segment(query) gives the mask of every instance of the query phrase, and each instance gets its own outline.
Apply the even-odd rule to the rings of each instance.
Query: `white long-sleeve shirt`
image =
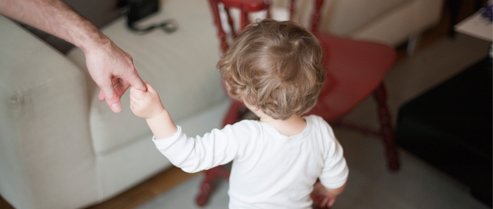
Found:
[[[174,135],[165,139],[152,139],[158,150],[164,155],[176,166],[187,172],[197,172],[233,161],[230,177],[230,185],[229,192],[230,200],[229,207],[236,209],[242,208],[289,209],[311,208],[312,200],[309,196],[318,177],[322,184],[328,188],[338,188],[346,182],[348,175],[348,169],[343,154],[343,150],[335,137],[331,128],[321,117],[312,115],[305,117],[307,125],[301,133],[293,136],[285,136],[268,124],[260,121],[246,120],[227,126],[220,130],[216,128],[203,136],[198,136],[190,138],[183,133],[180,127]]]

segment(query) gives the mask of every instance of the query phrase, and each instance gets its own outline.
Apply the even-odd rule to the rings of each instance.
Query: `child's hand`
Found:
[[[164,108],[160,100],[158,93],[146,82],[147,91],[142,91],[132,87],[130,89],[130,109],[136,116],[147,119],[153,118],[153,117],[158,115],[164,111]]]
[[[312,201],[313,199],[314,208],[319,209],[329,209],[334,205],[337,195],[326,188],[319,182],[321,181],[316,181],[318,182],[314,185],[314,189],[311,195]]]

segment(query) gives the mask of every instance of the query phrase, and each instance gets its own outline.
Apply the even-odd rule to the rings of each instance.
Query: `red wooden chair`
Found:
[[[353,128],[368,134],[373,134],[381,137],[384,145],[388,168],[393,171],[397,170],[399,166],[397,153],[394,141],[390,115],[386,100],[386,90],[383,82],[386,72],[390,70],[395,59],[395,52],[393,48],[382,44],[358,40],[337,36],[319,31],[318,28],[323,0],[314,0],[315,5],[311,15],[309,29],[319,40],[324,50],[324,59],[327,72],[327,81],[324,86],[317,104],[309,114],[317,114],[333,125],[338,125]],[[265,11],[265,17],[271,17],[270,0],[209,0],[222,52],[226,51],[231,40],[233,40],[242,28],[249,24],[251,14],[256,14],[261,11]],[[340,119],[371,94],[376,100],[380,125],[379,131],[344,122]],[[214,186],[215,181],[223,178],[228,179],[229,171],[220,166],[204,172],[205,177],[200,187],[200,191],[196,199],[197,205],[205,205]],[[223,121],[224,125],[233,123],[239,120],[245,111],[243,104],[238,101],[233,101]],[[291,20],[295,11],[295,0],[290,0],[289,6],[286,10]],[[236,11],[238,15],[232,14],[231,9]],[[236,16],[239,20],[235,21]]]

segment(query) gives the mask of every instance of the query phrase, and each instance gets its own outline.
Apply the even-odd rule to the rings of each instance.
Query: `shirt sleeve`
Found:
[[[163,155],[169,159],[171,163],[186,172],[193,173],[208,169],[231,162],[236,156],[239,149],[239,142],[243,140],[241,134],[238,134],[240,128],[237,124],[236,126],[229,125],[220,130],[216,128],[210,132],[203,135],[204,136],[187,137],[180,126],[178,126],[177,132],[173,135],[167,138],[161,139],[157,139],[153,137],[153,141],[156,147]]]
[[[323,185],[328,188],[333,189],[338,188],[342,186],[346,183],[348,177],[349,171],[347,164],[343,155],[343,151],[342,147],[334,137],[329,144],[328,151],[326,156],[325,163],[320,180]]]

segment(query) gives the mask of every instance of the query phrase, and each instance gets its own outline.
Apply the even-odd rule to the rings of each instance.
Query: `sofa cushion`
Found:
[[[183,120],[189,118],[222,102],[227,98],[222,87],[220,76],[215,66],[220,54],[212,18],[206,1],[188,0],[169,0],[163,2],[161,12],[145,21],[141,24],[157,22],[170,18],[174,18],[179,25],[179,29],[175,33],[168,34],[158,29],[147,34],[136,34],[127,30],[124,19],[120,19],[101,30],[120,47],[132,56],[139,73],[143,79],[149,82],[160,94],[162,100],[171,113],[178,124]],[[97,90],[92,83],[92,102],[90,120],[94,147],[97,153],[107,152],[138,139],[142,135],[150,133],[145,121],[132,115],[128,106],[128,92],[122,99],[123,112],[115,114],[102,102],[97,99]],[[84,58],[79,49],[70,52],[68,57],[85,69]]]
[[[326,9],[328,9],[322,20],[323,28],[331,31],[337,34],[348,34],[360,28],[373,21],[382,15],[390,12],[411,2],[407,0],[336,0],[330,1],[326,1]]]
[[[86,77],[81,70],[57,51],[8,19],[0,16],[0,193],[14,208],[50,208],[54,209],[67,208],[77,208],[97,197],[96,175],[91,143],[88,139],[88,107],[86,93]],[[68,190],[72,194],[66,196]],[[64,201],[59,201],[62,196]]]

